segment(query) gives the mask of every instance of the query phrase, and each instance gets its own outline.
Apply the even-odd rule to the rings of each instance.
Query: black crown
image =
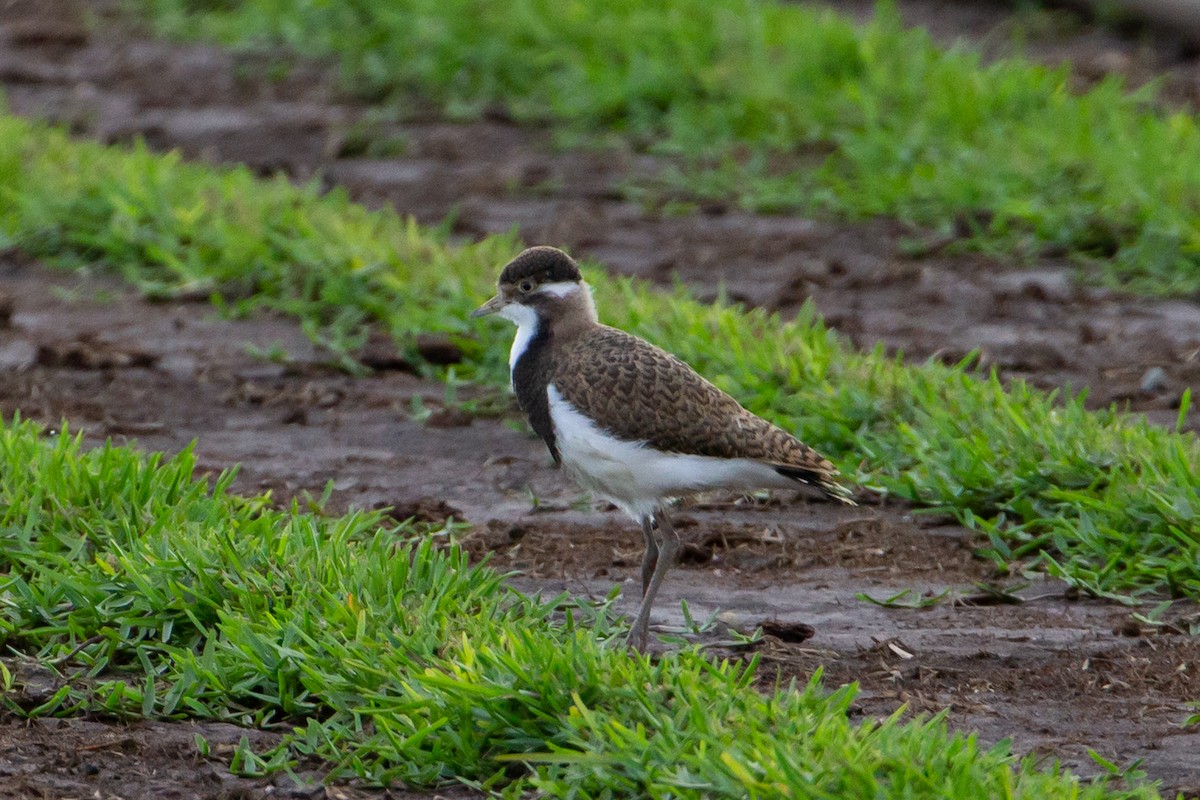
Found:
[[[578,267],[574,260],[564,252],[556,248],[547,246],[537,246],[526,249],[504,267],[500,277],[500,283],[515,283],[530,277],[540,283],[571,282],[582,281],[582,276]]]

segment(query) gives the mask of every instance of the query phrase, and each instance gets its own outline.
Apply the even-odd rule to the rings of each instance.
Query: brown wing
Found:
[[[771,463],[781,474],[817,486],[844,499],[847,492],[834,481],[837,471],[833,464],[788,433],[751,413],[676,357],[639,338],[613,328],[598,325],[560,349],[551,368],[552,381],[567,401],[593,420],[605,420],[601,427],[620,440],[643,441],[662,451],[726,458],[746,458]]]

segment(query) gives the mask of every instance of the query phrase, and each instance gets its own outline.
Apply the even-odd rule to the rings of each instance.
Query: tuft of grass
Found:
[[[851,479],[954,516],[986,537],[992,555],[1001,566],[1039,558],[1054,573],[1095,594],[1133,599],[1148,594],[1200,597],[1200,446],[1194,436],[1150,425],[1140,418],[1086,410],[1081,397],[1042,394],[1022,383],[974,378],[969,365],[912,364],[845,346],[807,310],[788,322],[765,312],[699,304],[680,289],[668,295],[588,269],[604,320],[667,346],[752,409],[791,430],[835,459]],[[389,210],[367,211],[338,192],[322,196],[315,187],[257,180],[244,170],[214,170],[180,163],[179,158],[75,142],[55,130],[0,115],[0,245],[7,243],[59,266],[105,265],[152,295],[206,287],[220,306],[237,313],[265,307],[291,315],[348,365],[368,323],[388,328],[418,362],[414,339],[419,332],[447,331],[465,351],[455,377],[501,387],[507,383],[508,332],[497,328],[477,337],[467,313],[492,291],[497,270],[518,248],[513,237],[494,237],[472,246],[456,247]]]
[[[828,11],[774,0],[622,0],[603,3],[521,0],[500,4],[475,0],[405,0],[387,3],[308,0],[237,0],[215,7],[207,0],[136,0],[135,5],[171,34],[212,38],[241,47],[278,46],[337,59],[347,85],[370,100],[403,109],[414,96],[437,103],[452,117],[472,118],[499,104],[522,122],[553,124],[565,139],[595,140],[598,132],[639,149],[670,156],[676,168],[640,184],[640,190],[737,200],[750,209],[825,211],[854,218],[883,215],[967,237],[978,247],[1017,257],[1068,253],[1088,263],[1091,272],[1112,284],[1151,294],[1191,294],[1200,290],[1200,133],[1193,115],[1156,110],[1149,90],[1130,94],[1113,78],[1083,93],[1071,91],[1069,72],[1010,58],[985,65],[974,51],[937,48],[923,30],[904,30],[892,2],[881,2],[873,21],[859,26]]]
[[[298,189],[282,178],[261,182],[246,170],[212,172],[182,164],[179,155],[153,156],[140,144],[128,152],[72,142],[57,132],[0,115],[0,246],[13,245],[69,268],[82,269],[98,264],[127,280],[150,298],[209,296],[224,309],[237,315],[264,308],[296,317],[312,339],[342,357],[365,342],[367,322],[392,319],[413,363],[421,361],[409,332],[437,329],[464,335],[470,328],[458,312],[464,293],[477,291],[483,277],[514,247],[512,238],[496,237],[472,248],[451,249],[440,235],[392,215],[375,213],[350,202],[341,190],[322,196],[315,184]],[[481,348],[465,337],[457,343],[478,357]],[[408,299],[402,318],[391,305],[398,296]],[[355,367],[347,356],[342,365]]]
[[[331,777],[358,776],[375,783],[432,786],[456,780],[517,796],[730,798],[759,797],[994,797],[1098,800],[1158,797],[1148,785],[1123,790],[1013,758],[1005,743],[987,750],[971,736],[949,732],[942,717],[849,722],[854,687],[824,693],[818,679],[762,693],[754,687],[754,665],[711,660],[692,648],[651,659],[609,644],[615,631],[603,606],[592,608],[559,598],[543,603],[511,591],[487,566],[471,566],[456,546],[437,547],[438,529],[386,526],[378,512],[335,517],[228,494],[231,473],[196,481],[191,450],[168,459],[109,444],[85,451],[78,436],[53,433],[17,419],[0,425],[0,644],[58,670],[59,690],[35,708],[18,705],[20,676],[0,661],[0,703],[10,712],[35,716],[89,712],[121,717],[205,717],[287,731],[284,743],[268,753],[240,745],[230,766],[245,774],[264,774],[315,756],[331,766]]]

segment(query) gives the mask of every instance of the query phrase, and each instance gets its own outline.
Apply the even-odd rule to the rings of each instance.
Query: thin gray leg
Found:
[[[645,590],[641,604],[629,633],[629,646],[644,651],[647,642],[649,618],[654,599],[665,575],[675,561],[680,545],[678,536],[665,513],[660,509],[655,516],[662,539],[659,554],[648,585]]]
[[[642,597],[646,595],[652,574],[656,566],[659,554],[659,550],[654,531],[654,516],[648,515],[642,519],[641,524],[645,539],[646,546],[641,565]]]

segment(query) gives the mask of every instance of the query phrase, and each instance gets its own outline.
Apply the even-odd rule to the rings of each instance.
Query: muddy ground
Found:
[[[800,218],[755,216],[715,205],[683,218],[623,200],[618,187],[631,169],[654,172],[663,162],[634,152],[558,152],[546,132],[519,128],[501,119],[461,126],[414,114],[404,122],[373,127],[319,66],[306,66],[279,80],[265,81],[261,62],[208,48],[156,42],[107,16],[110,4],[31,4],[0,1],[0,80],[13,110],[67,122],[80,134],[117,142],[141,135],[153,146],[346,186],[365,203],[388,203],[429,223],[451,217],[456,235],[469,238],[518,226],[527,240],[564,244],[619,271],[662,282],[681,278],[710,296],[722,281],[736,298],[789,313],[810,297],[833,327],[863,347],[880,341],[915,357],[955,358],[978,346],[989,364],[1042,386],[1088,386],[1094,403],[1122,402],[1160,422],[1174,421],[1179,395],[1200,376],[1200,310],[1194,302],[1136,300],[1076,284],[1067,265],[1049,259],[1029,270],[933,247],[911,256],[901,240],[924,235],[886,221],[850,226]],[[443,387],[398,371],[358,380],[327,370],[294,325],[273,318],[222,322],[205,305],[147,305],[104,280],[55,274],[14,254],[0,262],[0,293],[11,300],[11,316],[0,315],[0,412],[70,424],[95,440],[135,441],[145,449],[174,451],[196,438],[202,467],[213,472],[240,462],[239,490],[272,490],[280,500],[333,482],[335,507],[394,505],[399,514],[467,519],[471,552],[521,572],[519,586],[600,597],[635,577],[641,536],[613,511],[594,506],[550,466],[542,445],[501,420],[471,419],[443,406]],[[1068,598],[1060,585],[1042,581],[1021,590],[1022,605],[939,603],[926,610],[885,609],[855,598],[860,591],[883,598],[905,589],[968,598],[994,576],[962,528],[915,519],[901,507],[847,509],[782,496],[767,504],[716,497],[680,510],[680,527],[691,540],[682,566],[666,582],[654,621],[663,630],[680,625],[678,599],[686,598],[699,619],[720,611],[719,626],[774,626],[762,646],[764,681],[781,672],[804,679],[821,665],[831,686],[856,679],[864,688],[855,713],[883,716],[906,702],[914,711],[949,709],[951,724],[1094,773],[1088,746],[1123,765],[1137,759],[1168,788],[1200,794],[1200,735],[1179,726],[1200,694],[1200,643],[1167,629],[1143,629],[1120,606]],[[277,781],[232,781],[219,765],[199,761],[172,725],[6,721],[0,732],[0,796],[114,796],[249,797],[280,793]],[[1167,74],[1174,102],[1187,103],[1197,63],[1188,56],[1081,24],[1048,32],[1026,49],[1049,60],[1072,57],[1082,82],[1093,72]],[[902,3],[911,22],[933,22],[935,35],[997,46],[1013,19],[979,4]],[[284,367],[249,355],[246,344],[287,349],[295,361]],[[98,29],[82,25],[83,10],[102,12]]]

